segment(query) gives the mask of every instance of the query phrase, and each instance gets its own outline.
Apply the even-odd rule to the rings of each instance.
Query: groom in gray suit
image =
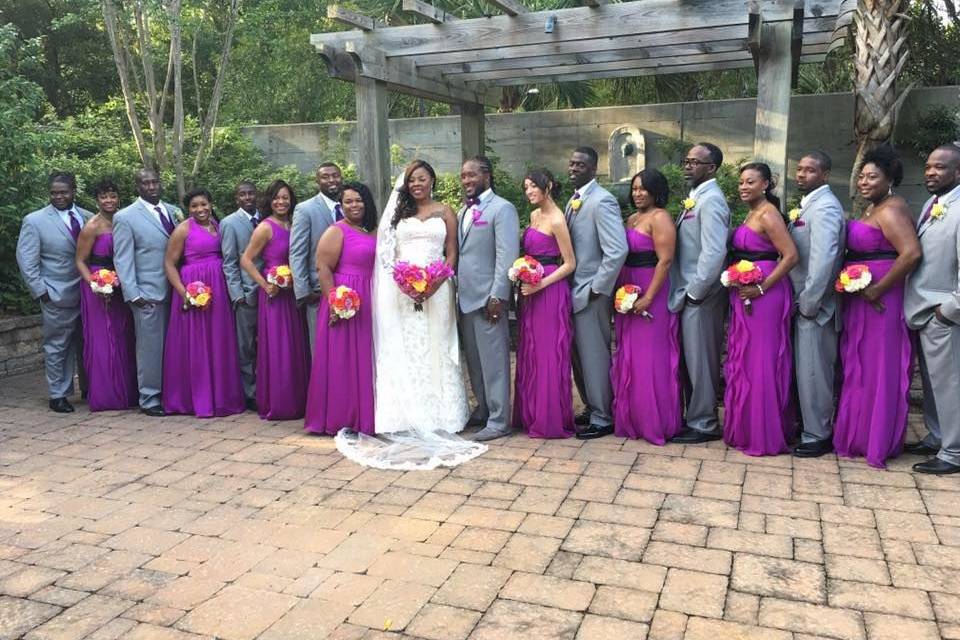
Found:
[[[727,293],[720,284],[720,275],[725,265],[730,221],[730,211],[723,193],[716,181],[716,174],[723,162],[722,151],[713,144],[702,142],[691,148],[683,162],[684,177],[691,190],[677,221],[677,242],[676,255],[671,267],[669,310],[681,315],[681,334],[685,379],[685,427],[670,441],[691,444],[720,439],[721,435],[717,412],[724,319],[727,307]]]
[[[905,452],[937,456],[913,466],[916,472],[942,475],[960,472],[960,284],[958,278],[960,243],[960,147],[946,143],[930,153],[925,166],[925,185],[932,196],[924,205],[918,226],[923,258],[919,266],[908,278],[905,293],[904,309],[908,325],[919,333],[920,350],[919,359],[924,400],[923,404],[924,418],[929,433],[922,441],[905,445]]]
[[[75,261],[77,239],[84,224],[92,214],[74,204],[76,187],[74,175],[58,171],[51,175],[48,181],[50,205],[25,215],[18,240],[16,254],[21,275],[33,299],[39,302],[41,309],[44,359],[50,409],[59,413],[73,412],[74,408],[66,398],[73,393],[73,382],[80,342],[80,292],[81,280]]]
[[[312,353],[315,336],[317,310],[321,294],[315,262],[316,247],[321,236],[331,224],[343,218],[342,208],[338,201],[343,182],[340,168],[335,163],[325,162],[317,168],[315,179],[319,190],[317,195],[300,203],[295,207],[290,235],[289,260],[293,275],[293,288],[298,305],[306,307],[310,347]]]
[[[591,147],[579,147],[573,151],[568,164],[568,175],[576,191],[566,207],[565,213],[576,258],[576,268],[571,281],[575,348],[572,354],[574,379],[589,416],[582,416],[579,422],[587,422],[575,435],[580,439],[593,439],[613,433],[612,392],[610,379],[611,309],[610,299],[618,276],[628,252],[623,221],[618,201],[595,181],[599,154]]]
[[[519,222],[516,207],[493,191],[493,173],[491,161],[482,155],[467,159],[462,165],[461,182],[466,200],[458,215],[458,303],[460,314],[460,329],[472,388],[478,404],[467,425],[484,427],[472,437],[479,442],[507,436],[510,432],[510,349],[508,303],[511,286],[506,274],[519,253]]]
[[[136,337],[136,356],[140,411],[149,416],[165,416],[161,404],[162,370],[165,337],[169,313],[169,285],[164,272],[164,258],[168,240],[182,214],[175,206],[160,201],[161,185],[158,172],[146,168],[138,171],[135,178],[138,197],[136,201],[116,214],[113,221],[114,261],[124,298],[131,306]]]
[[[257,190],[255,185],[248,181],[242,181],[236,186],[235,199],[238,209],[220,222],[220,234],[224,273],[235,313],[240,367],[247,407],[256,412],[255,393],[255,376],[258,284],[239,265],[239,259],[248,245],[254,229],[261,222],[260,212],[256,209]],[[259,257],[255,263],[259,270],[263,264]]]
[[[794,359],[798,399],[803,425],[800,442],[792,451],[796,457],[818,457],[832,451],[832,428],[839,321],[837,296],[833,285],[844,259],[844,216],[842,206],[831,190],[828,181],[831,168],[831,158],[823,152],[813,151],[801,158],[797,165],[796,180],[799,191],[804,194],[799,209],[791,212],[788,227],[799,254],[799,261],[789,274],[793,286],[796,311],[794,326]]]

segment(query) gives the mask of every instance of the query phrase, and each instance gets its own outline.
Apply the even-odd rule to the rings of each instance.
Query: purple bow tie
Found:
[[[468,208],[477,206],[480,202],[479,198],[474,197],[472,198],[468,198],[466,201],[466,205]]]

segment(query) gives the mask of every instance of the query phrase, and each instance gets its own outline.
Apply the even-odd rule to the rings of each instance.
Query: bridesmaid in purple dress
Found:
[[[633,176],[631,184],[631,198],[637,210],[625,223],[629,253],[618,279],[617,288],[629,283],[641,287],[642,293],[629,314],[616,313],[614,321],[617,336],[611,371],[615,436],[634,439],[642,438],[656,445],[662,445],[679,431],[682,425],[681,410],[679,323],[677,316],[668,310],[669,270],[675,251],[676,229],[673,219],[664,208],[669,196],[669,186],[663,174],[654,169],[647,169]]]
[[[544,277],[538,285],[521,284],[519,306],[519,341],[517,346],[514,403],[512,422],[515,427],[525,429],[530,438],[568,438],[575,434],[571,384],[571,349],[573,332],[570,289],[566,279],[575,269],[576,261],[563,211],[554,203],[559,191],[559,184],[545,168],[529,172],[523,183],[526,197],[536,208],[531,214],[530,226],[525,231],[522,242],[523,253],[532,256],[544,266]]]
[[[212,214],[212,195],[205,189],[192,189],[184,198],[184,206],[188,211],[188,219],[178,225],[169,238],[164,261],[165,272],[173,290],[170,308],[170,318],[164,345],[162,402],[166,413],[193,415],[203,418],[236,414],[246,410],[240,374],[236,333],[231,301],[225,280],[218,228]],[[186,285],[200,281],[210,289],[211,301],[202,308],[192,306],[187,299]]]
[[[316,334],[306,410],[305,429],[312,432],[334,435],[343,427],[374,436],[374,389],[371,282],[375,262],[377,211],[372,195],[367,186],[359,183],[346,183],[339,192],[344,218],[328,228],[320,238],[316,252],[316,262],[322,294],[317,313]],[[361,305],[355,316],[344,321],[333,313],[328,302],[329,291],[341,285],[349,287],[358,293]]]
[[[833,441],[837,454],[843,457],[864,456],[871,466],[884,468],[886,459],[900,455],[904,442],[911,375],[912,346],[903,311],[905,277],[919,264],[921,250],[908,205],[903,198],[891,192],[892,187],[899,185],[903,172],[899,157],[888,147],[881,147],[865,155],[857,183],[859,192],[869,204],[862,219],[848,221],[846,264],[866,264],[872,273],[872,283],[858,294],[843,294],[843,330],[839,345],[842,370],[842,383]]]
[[[739,196],[749,207],[747,218],[733,233],[731,263],[744,259],[752,262],[762,271],[764,278],[760,284],[730,289],[731,312],[725,373],[726,387],[724,397],[724,442],[752,456],[773,455],[787,452],[793,424],[790,408],[792,365],[791,339],[792,291],[787,275],[798,259],[798,253],[779,210],[780,200],[772,193],[773,183],[769,167],[763,163],[749,163],[740,170]]]
[[[240,261],[241,265],[261,287],[258,304],[257,381],[256,400],[260,418],[272,420],[290,420],[304,417],[310,358],[303,310],[297,306],[291,286],[281,287],[267,281],[267,271],[273,267],[289,266],[289,246],[291,219],[297,201],[292,188],[283,180],[276,180],[266,190],[260,210],[271,214],[256,228]],[[263,273],[258,271],[253,261],[259,256],[263,259]]]
[[[119,207],[119,190],[112,181],[104,180],[94,187],[99,212],[86,224],[78,237],[76,259],[77,267],[84,282],[81,286],[81,317],[83,332],[83,366],[89,381],[87,398],[90,411],[117,410],[136,407],[138,403],[134,334],[132,313],[125,303],[118,288],[108,297],[96,294],[90,289],[91,272],[103,269],[114,270],[113,255],[112,219]]]

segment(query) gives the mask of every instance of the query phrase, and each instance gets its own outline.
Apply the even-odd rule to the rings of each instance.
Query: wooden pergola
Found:
[[[462,152],[466,156],[483,152],[485,107],[498,107],[502,87],[509,85],[578,81],[606,78],[709,71],[754,67],[759,74],[754,155],[782,176],[785,168],[791,91],[800,63],[819,61],[845,37],[857,0],[634,0],[614,4],[603,0],[583,0],[583,7],[530,13],[518,0],[486,0],[502,14],[460,20],[421,0],[403,0],[403,9],[429,20],[425,24],[386,26],[366,16],[335,6],[328,7],[328,16],[355,28],[349,31],[313,34],[310,39],[327,65],[332,77],[356,83],[358,147],[358,170],[382,203],[390,190],[390,145],[388,131],[388,92],[392,90],[460,106]]]

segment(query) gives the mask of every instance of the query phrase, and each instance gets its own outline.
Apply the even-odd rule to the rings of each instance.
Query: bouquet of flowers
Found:
[[[96,294],[104,296],[111,296],[114,292],[115,288],[119,287],[119,279],[115,271],[103,268],[95,271],[91,273],[90,288]]]
[[[392,273],[394,280],[402,292],[414,300],[414,307],[416,311],[423,311],[423,295],[434,283],[454,275],[452,269],[442,260],[437,260],[424,267],[403,261],[398,261],[393,267]]]
[[[286,289],[292,287],[292,271],[288,265],[283,264],[271,267],[267,270],[266,277],[267,282],[276,286],[282,289]]]
[[[863,264],[851,264],[842,269],[835,283],[835,291],[842,293],[855,293],[863,290],[872,282],[872,274],[868,266]]]
[[[745,286],[756,285],[760,284],[764,278],[763,271],[751,261],[747,260],[740,260],[729,267],[721,273],[720,281],[723,286],[729,288],[737,288]],[[750,312],[751,302],[749,299],[744,299],[743,303],[747,311]]]
[[[532,285],[536,285],[540,283],[544,275],[544,271],[543,267],[536,259],[529,255],[525,255],[518,258],[513,264],[508,271],[508,278],[513,282],[518,282]]]
[[[332,314],[342,320],[347,320],[355,316],[361,305],[361,301],[358,293],[353,289],[344,285],[340,285],[330,290],[328,297],[328,301]]]
[[[643,292],[642,288],[636,285],[630,284],[625,284],[615,291],[614,300],[615,309],[618,313],[625,314],[632,313],[635,303],[639,299]],[[652,316],[648,311],[643,311],[640,315],[645,318],[652,320]]]
[[[210,287],[201,281],[193,281],[186,285],[186,302],[192,307],[200,309],[207,308],[212,301],[212,293]]]

